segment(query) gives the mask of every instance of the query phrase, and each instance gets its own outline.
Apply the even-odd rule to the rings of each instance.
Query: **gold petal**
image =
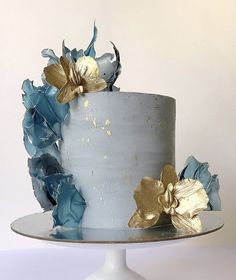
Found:
[[[190,179],[186,179],[176,183],[174,187],[174,194],[179,203],[178,207],[174,210],[179,214],[189,218],[192,218],[204,209],[206,209],[209,200],[205,190],[204,190],[203,186],[199,181]]]
[[[191,234],[198,233],[202,231],[202,226],[201,221],[198,215],[197,215],[192,218],[186,218],[182,216],[177,214],[178,215],[175,215],[171,216],[172,223],[176,229],[183,230]]]
[[[54,86],[59,89],[60,89],[66,84],[67,80],[65,73],[61,64],[52,64],[44,68],[44,72],[45,76],[47,82],[53,86]]]
[[[83,56],[78,59],[75,65],[75,68],[76,72],[80,73],[81,76],[87,78],[93,79],[94,78],[98,78],[99,76],[99,70],[98,65],[95,59],[91,57],[87,56]]]
[[[165,165],[161,173],[160,177],[160,181],[164,182],[163,183],[164,188],[166,189],[169,184],[175,185],[177,183],[178,179],[177,175],[173,166],[169,164]]]
[[[104,82],[106,81],[100,78],[94,79],[83,78],[82,81],[82,83],[84,88],[84,92],[97,92],[102,90],[106,88],[107,86],[106,82]]]
[[[147,217],[150,215],[157,215],[161,213],[162,211],[162,207],[158,202],[158,196],[162,194],[164,190],[162,182],[150,177],[143,177],[139,185],[136,189],[134,193],[134,198],[136,202],[138,210],[139,210],[142,217]]]
[[[70,63],[68,59],[66,57],[62,56],[60,58],[60,62],[64,71],[65,74],[68,78],[70,71]]]
[[[166,214],[171,214],[175,213],[175,209],[178,205],[178,202],[174,195],[174,185],[173,187],[172,183],[169,183],[166,190],[164,194],[159,196],[158,198],[158,202],[163,206],[163,209]]]
[[[57,98],[58,102],[63,103],[68,103],[74,99],[78,96],[76,92],[74,91],[75,89],[75,87],[68,82],[59,92],[59,95],[58,93]]]
[[[81,85],[81,76],[79,72],[76,72],[75,68],[75,64],[71,63],[70,63],[69,67],[69,71],[68,80],[73,84],[79,86],[77,85]]]
[[[159,214],[150,216],[149,219],[141,217],[141,216],[139,212],[140,211],[136,211],[129,221],[128,226],[131,228],[148,228],[154,226],[157,222],[159,218]]]

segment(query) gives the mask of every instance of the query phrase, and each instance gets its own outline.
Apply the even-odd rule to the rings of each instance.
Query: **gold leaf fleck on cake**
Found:
[[[105,122],[105,126],[110,126],[110,120],[108,118]]]
[[[88,99],[87,98],[84,102],[84,107],[87,108],[90,104]]]
[[[95,128],[97,128],[97,121],[95,117],[94,117],[92,121]]]
[[[113,133],[109,130],[106,131],[106,132],[108,136],[111,136],[112,134]]]
[[[89,121],[89,117],[86,112],[85,119],[87,121]]]

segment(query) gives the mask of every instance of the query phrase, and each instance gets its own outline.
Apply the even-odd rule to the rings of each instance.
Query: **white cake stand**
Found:
[[[86,280],[146,280],[144,278],[133,271],[127,266],[126,259],[126,249],[149,247],[150,246],[167,244],[178,240],[208,234],[218,230],[223,227],[223,219],[211,212],[202,212],[201,217],[203,229],[199,234],[189,234],[181,231],[177,231],[172,225],[167,225],[145,230],[133,229],[115,230],[117,229],[92,229],[84,228],[67,230],[60,228],[52,229],[53,222],[52,219],[51,212],[43,212],[45,213],[32,214],[16,220],[11,224],[11,229],[18,234],[28,237],[42,240],[62,246],[74,246],[86,248],[108,249],[103,267],[98,271],[89,276]]]

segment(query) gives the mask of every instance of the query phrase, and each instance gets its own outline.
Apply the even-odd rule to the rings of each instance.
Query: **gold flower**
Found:
[[[136,202],[137,206],[137,210],[131,218],[129,222],[129,227],[133,227],[138,228],[136,227],[146,228],[150,227],[156,224],[162,211],[162,206],[157,203],[159,195],[161,195],[164,191],[163,183],[159,181],[150,177],[144,177],[141,181],[139,185],[136,189],[134,193],[134,198]]]
[[[99,70],[97,62],[93,58],[88,56],[84,56],[78,59],[76,63],[71,63],[67,58],[62,56],[60,59],[60,64],[53,64],[48,66],[44,68],[44,72],[47,82],[60,90],[57,99],[60,103],[67,103],[71,101],[78,96],[88,92],[94,92],[102,90],[108,86],[104,80],[99,77]]]
[[[138,227],[145,228],[153,226],[156,224],[162,212],[170,214],[172,223],[177,229],[181,229],[187,232],[192,233],[200,232],[202,228],[200,219],[198,215],[200,211],[207,208],[208,197],[201,183],[198,180],[186,179],[179,182],[174,168],[170,165],[166,165],[161,174],[160,181],[149,177],[144,177],[135,191],[134,197],[137,205],[137,209],[135,213],[129,221],[129,227]]]
[[[202,228],[200,219],[198,215],[202,210],[207,208],[208,198],[207,194],[202,185],[199,181],[191,179],[186,179],[176,183],[175,185],[169,184],[164,194],[158,197],[158,201],[163,207],[164,212],[171,215],[172,224],[178,229],[184,230],[190,233],[194,233],[201,232]]]

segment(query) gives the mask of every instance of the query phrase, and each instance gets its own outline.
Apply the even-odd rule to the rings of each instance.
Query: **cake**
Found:
[[[35,87],[30,79],[23,82],[23,101],[26,111],[23,122],[25,147],[30,156],[28,163],[35,195],[44,211],[52,210],[54,226],[93,228],[125,229],[129,227],[147,227],[172,222],[175,227],[195,231],[201,228],[198,213],[204,209],[213,210],[215,204],[220,208],[217,176],[210,176],[206,187],[194,177],[197,173],[188,171],[198,166],[193,164],[196,160],[192,156],[178,178],[175,172],[175,99],[167,96],[137,92],[123,92],[113,85],[121,71],[120,57],[119,52],[112,42],[115,54],[107,53],[97,58],[94,46],[97,35],[97,29],[95,25],[93,37],[86,50],[71,50],[62,43],[62,57],[57,57],[51,49],[42,50],[43,57],[50,58],[42,76],[43,86]],[[214,185],[211,205],[209,198],[210,181]],[[193,197],[194,203],[187,204],[188,197]],[[184,207],[180,201],[185,201]]]

